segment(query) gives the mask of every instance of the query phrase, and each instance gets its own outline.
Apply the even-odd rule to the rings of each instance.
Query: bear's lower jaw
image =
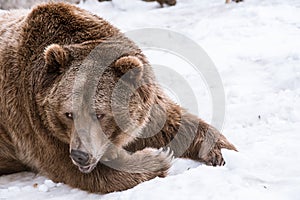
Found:
[[[93,171],[97,164],[91,164],[93,165],[85,166],[78,166],[79,170],[83,173],[89,173]]]
[[[93,171],[97,165],[100,159],[97,160],[97,159],[93,157],[94,158],[90,158],[90,159],[86,165],[82,165],[74,160],[75,159],[71,158],[72,163],[77,167],[78,167],[78,168],[80,172],[88,174],[89,173]]]

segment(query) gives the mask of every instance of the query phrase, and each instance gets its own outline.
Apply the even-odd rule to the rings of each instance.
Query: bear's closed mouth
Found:
[[[85,166],[78,166],[79,170],[83,173],[90,173],[96,166],[96,164],[91,164],[93,165]]]

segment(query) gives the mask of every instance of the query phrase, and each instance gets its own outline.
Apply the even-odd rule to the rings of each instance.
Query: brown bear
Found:
[[[105,193],[127,189],[158,176],[162,177],[166,176],[172,160],[172,155],[199,161],[212,166],[223,165],[224,161],[221,152],[221,148],[236,150],[217,130],[197,117],[188,113],[168,98],[157,83],[151,67],[146,58],[138,47],[116,28],[103,19],[75,6],[63,3],[49,3],[40,5],[29,11],[3,13],[0,17],[0,175],[29,170],[46,176],[56,182],[61,182],[76,188],[98,193]]]
[[[159,3],[162,8],[164,4],[166,4],[170,6],[172,6],[176,5],[176,0],[144,0],[142,1],[149,2],[155,2],[155,1]]]

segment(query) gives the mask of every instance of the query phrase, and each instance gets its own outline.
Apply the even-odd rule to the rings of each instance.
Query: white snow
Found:
[[[32,173],[21,173],[0,177],[0,200],[33,200],[71,200],[92,199],[141,200],[164,199],[180,200],[184,199],[191,200],[215,200],[219,199],[238,200],[268,199],[277,200],[288,199],[295,200],[300,199],[300,155],[299,151],[300,131],[300,0],[247,0],[242,3],[225,5],[223,0],[178,0],[178,4],[174,7],[167,7],[160,9],[157,3],[147,3],[137,0],[115,0],[114,3],[108,2],[98,3],[94,0],[90,0],[79,5],[95,13],[111,22],[125,32],[131,30],[148,27],[165,28],[179,32],[195,40],[208,54],[215,64],[222,79],[226,95],[226,118],[222,132],[239,149],[239,153],[223,150],[226,163],[224,167],[209,167],[193,161],[181,159],[177,159],[171,169],[168,178],[156,178],[126,191],[113,193],[105,195],[91,194],[67,186],[59,183],[54,183],[46,178]],[[182,74],[193,86],[193,90],[199,94],[197,98],[200,118],[210,121],[211,115],[210,98],[204,83],[195,77],[192,71],[186,71]],[[182,62],[176,62],[170,57],[165,57],[163,62],[161,55],[148,52],[151,61],[178,65]]]

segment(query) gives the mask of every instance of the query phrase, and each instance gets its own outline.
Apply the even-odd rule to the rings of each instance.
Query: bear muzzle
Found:
[[[93,156],[85,152],[78,150],[72,149],[70,153],[70,157],[71,157],[73,163],[77,166],[78,166],[79,170],[84,173],[89,173],[96,167],[97,163],[92,157]]]

